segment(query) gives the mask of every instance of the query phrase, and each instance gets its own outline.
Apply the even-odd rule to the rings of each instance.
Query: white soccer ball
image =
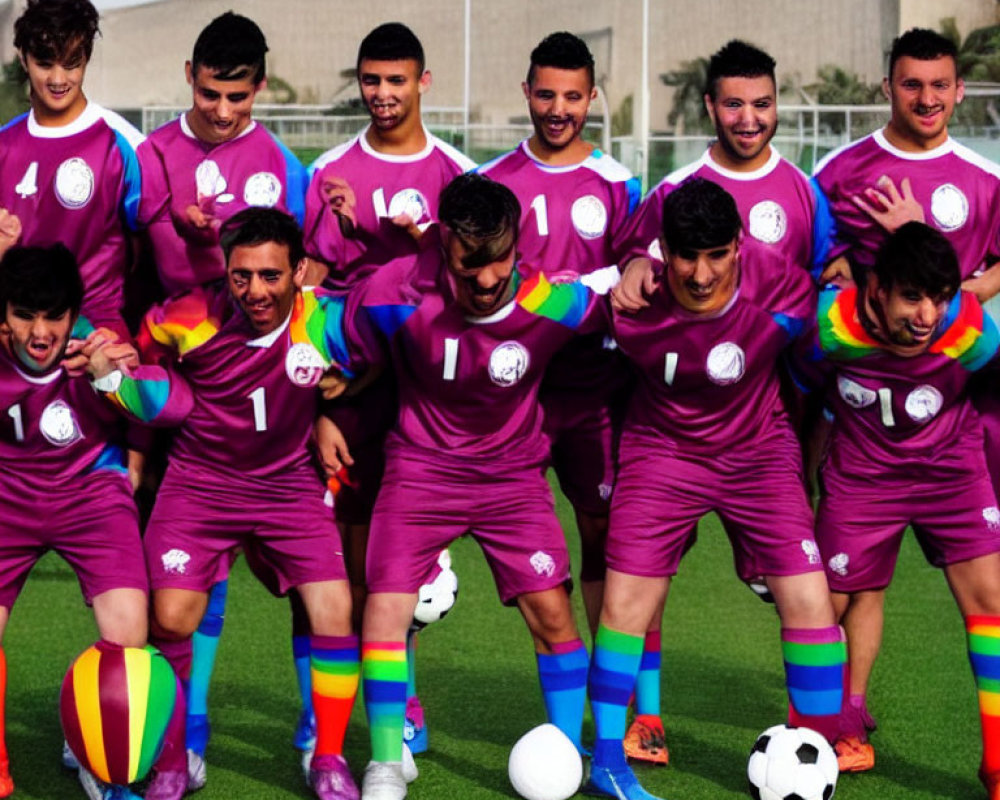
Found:
[[[509,779],[515,791],[526,800],[566,800],[577,792],[583,777],[583,764],[578,750],[569,738],[557,727],[549,722],[531,729],[517,741],[511,751],[508,766]]]
[[[834,793],[839,772],[836,755],[832,747],[822,735],[809,728],[778,725],[770,728],[760,735],[752,748],[747,768],[750,794],[756,800],[830,800]]]
[[[450,552],[446,549],[440,553],[438,560],[438,573],[430,582],[420,587],[418,591],[418,601],[414,612],[413,627],[419,630],[431,623],[442,619],[454,605],[458,590],[458,577],[451,568]]]

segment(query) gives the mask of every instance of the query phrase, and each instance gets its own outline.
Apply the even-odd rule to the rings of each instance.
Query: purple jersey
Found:
[[[833,151],[817,165],[814,179],[825,196],[832,216],[826,235],[829,240],[827,261],[848,252],[861,265],[871,265],[877,250],[886,237],[885,231],[852,201],[852,195],[862,195],[865,189],[875,187],[879,177],[888,176],[899,187],[903,178],[909,178],[915,199],[923,206],[926,223],[944,233],[956,250],[964,280],[991,263],[1000,253],[1000,203],[995,202],[1000,192],[1000,167],[951,139],[931,151],[915,153],[900,150],[888,142],[883,131],[879,130],[860,140]]]
[[[47,127],[37,124],[32,111],[15,118],[0,131],[0,206],[17,215],[22,223],[21,245],[47,246],[61,241],[76,256],[85,288],[83,312],[97,324],[119,316],[123,303],[123,283],[129,256],[124,227],[134,228],[140,190],[139,172],[134,150],[143,136],[118,115],[90,101],[77,119],[63,127]]]
[[[339,287],[351,286],[374,268],[391,260],[415,252],[416,245],[411,235],[390,222],[390,218],[405,212],[422,228],[436,220],[438,201],[441,191],[454,177],[473,168],[475,163],[449,145],[425,131],[427,145],[421,152],[410,155],[390,155],[377,152],[366,140],[367,128],[352,140],[323,154],[310,167],[311,180],[306,198],[305,217],[305,242],[308,253],[330,266],[330,284]],[[323,194],[323,183],[332,178],[345,180],[354,192],[356,221],[354,233],[350,238],[345,237]]]
[[[704,178],[721,186],[735,199],[744,228],[743,246],[745,250],[757,249],[763,257],[773,256],[779,264],[796,265],[811,271],[814,265],[813,228],[817,202],[814,190],[805,174],[794,165],[786,160],[772,147],[770,157],[765,165],[751,172],[738,172],[726,169],[714,162],[708,149],[700,159],[670,174],[662,180],[644,200],[630,221],[626,235],[628,252],[624,259],[647,256],[662,260],[659,240],[662,230],[663,200],[684,181],[694,177]]]
[[[161,283],[169,295],[224,277],[225,265],[218,237],[219,224],[248,207],[274,207],[294,215],[302,224],[304,211],[304,196],[308,179],[304,168],[290,151],[259,123],[253,121],[237,138],[214,145],[201,140],[192,132],[184,114],[159,128],[137,149],[143,182],[137,222],[147,229]],[[190,217],[192,208],[213,220],[209,227],[199,228]]]

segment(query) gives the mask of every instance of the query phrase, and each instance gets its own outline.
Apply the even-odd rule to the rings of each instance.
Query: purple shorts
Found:
[[[0,522],[0,606],[10,609],[20,592],[30,570],[46,551],[53,550],[65,559],[76,573],[86,602],[112,589],[131,588],[149,592],[136,511],[127,477],[117,472],[99,471],[73,480],[70,486],[55,487],[42,498],[37,493],[11,486],[0,487],[4,497]]]
[[[506,471],[494,464],[445,463],[431,454],[389,447],[385,476],[372,519],[366,566],[369,592],[415,593],[433,575],[441,549],[468,532],[479,542],[493,573],[500,598],[506,605],[522,594],[550,589],[569,582],[569,558],[563,534],[555,515],[553,496],[540,466],[532,469]]]
[[[937,481],[930,477],[924,481],[875,485],[870,482],[838,480],[824,472],[824,492],[817,514],[816,537],[821,549],[831,591],[847,593],[885,588],[890,584],[905,528],[911,525],[929,563],[937,568],[1000,551],[1000,513],[990,480],[985,473],[964,483]]]
[[[313,473],[297,475],[298,480],[253,485],[228,483],[224,486],[190,470],[182,477],[170,466],[162,483],[143,539],[152,589],[177,588],[205,591],[227,574],[236,548],[242,548],[257,575],[274,594],[282,594],[303,583],[346,579],[341,540],[328,506],[323,503],[324,488]]]
[[[624,573],[647,577],[674,576],[684,552],[694,544],[697,520],[713,510],[719,515],[732,545],[736,572],[745,581],[761,576],[797,575],[823,569],[813,533],[813,518],[800,476],[800,456],[792,437],[712,456],[687,458],[666,453],[664,443],[625,434],[622,441],[618,479],[613,497],[607,548],[608,567]]]

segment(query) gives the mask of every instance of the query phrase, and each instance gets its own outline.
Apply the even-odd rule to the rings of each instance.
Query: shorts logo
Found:
[[[509,387],[518,383],[527,371],[530,363],[530,357],[528,351],[517,341],[508,341],[500,344],[491,353],[488,366],[489,375],[492,382],[501,387]]]
[[[731,342],[724,342],[713,347],[707,356],[706,369],[708,376],[712,382],[723,386],[737,383],[743,377],[745,370],[745,353],[739,345]]]
[[[95,184],[94,173],[83,158],[75,157],[63,161],[57,169],[55,181],[55,189],[57,198],[62,205],[69,209],[80,209],[89,202],[93,195]]]
[[[586,195],[575,200],[571,208],[571,219],[578,234],[584,239],[596,239],[601,237],[606,230],[608,218],[607,210],[601,200],[593,195]]]
[[[44,438],[51,444],[58,447],[66,447],[82,439],[83,435],[74,412],[71,407],[61,400],[56,400],[46,406],[41,415],[39,426]]]
[[[605,483],[601,483],[598,487],[598,492],[599,496],[602,500],[607,501],[610,497],[612,493],[613,487],[612,485]]]
[[[550,577],[554,575],[555,567],[554,559],[548,554],[542,551],[536,551],[530,558],[529,562],[536,574]]]
[[[754,205],[751,209],[748,216],[748,231],[756,239],[767,244],[773,244],[779,242],[785,235],[787,231],[787,216],[781,205],[771,200],[764,200]]]
[[[830,558],[828,562],[829,569],[834,573],[841,576],[846,576],[848,572],[849,556],[845,553],[841,552]]]
[[[904,407],[907,414],[913,421],[920,423],[927,422],[939,412],[943,404],[943,397],[937,389],[929,385],[921,385],[912,390],[906,398]]]
[[[837,383],[838,389],[841,396],[848,405],[855,409],[862,409],[875,403],[877,399],[877,393],[864,387],[848,378],[842,376],[838,376]]]
[[[647,249],[648,254],[654,259],[659,261],[663,261],[663,254],[661,245],[658,239],[654,239],[650,244]]]
[[[801,540],[801,548],[807,559],[809,564],[820,564],[821,560],[818,546],[814,540]]]
[[[199,202],[207,197],[221,203],[231,202],[234,198],[231,193],[226,193],[227,183],[221,172],[217,163],[211,159],[204,159],[195,170],[195,178],[197,190],[197,195]]]
[[[405,213],[414,223],[419,223],[426,217],[430,217],[429,205],[422,193],[414,188],[407,188],[395,193],[389,203],[388,212],[389,217],[395,217]]]
[[[244,185],[244,202],[249,206],[269,208],[275,206],[281,196],[282,186],[277,176],[269,172],[259,172],[249,176]]]
[[[186,573],[186,567],[191,558],[188,553],[180,549],[175,549],[170,550],[162,555],[161,558],[164,572],[172,574],[182,574]]]
[[[987,528],[992,532],[1000,532],[1000,509],[996,506],[983,508],[982,514],[983,518],[987,525]]]
[[[294,385],[307,388],[317,386],[326,368],[326,363],[319,351],[310,343],[300,342],[291,346],[286,356],[285,363],[286,375]]]
[[[968,219],[969,211],[969,204],[967,198],[959,188],[949,183],[937,187],[933,192],[931,198],[931,214],[938,226],[945,231],[953,231],[962,227]]]

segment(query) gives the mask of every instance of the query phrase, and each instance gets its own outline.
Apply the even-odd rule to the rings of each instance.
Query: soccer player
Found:
[[[307,251],[330,270],[326,285],[348,288],[383,263],[416,250],[415,236],[437,218],[437,201],[442,189],[452,178],[474,167],[472,160],[431,134],[423,125],[420,110],[422,97],[432,85],[420,40],[404,24],[393,22],[378,26],[363,39],[358,50],[356,68],[361,97],[371,121],[354,139],[321,155],[310,168],[312,176],[306,202],[305,238]],[[355,397],[342,397],[332,418],[343,432],[354,460],[336,497],[335,514],[344,538],[358,622],[364,599],[366,546],[373,507],[384,467],[384,439],[395,418],[395,392],[390,380],[384,378]],[[416,693],[414,669],[414,637],[409,638],[409,666],[407,743],[414,754],[427,750],[428,743],[423,711]]]
[[[607,548],[608,575],[588,686],[597,731],[587,792],[627,800],[650,800],[626,761],[623,745],[627,705],[641,665],[644,638],[654,615],[658,614],[685,550],[693,543],[697,520],[716,510],[733,545],[737,573],[744,580],[763,575],[781,620],[781,637],[792,724],[814,728],[833,742],[837,734],[843,694],[844,640],[834,614],[813,531],[813,516],[803,487],[800,449],[780,395],[778,359],[815,312],[815,293],[808,272],[797,269],[755,270],[739,253],[741,221],[734,199],[715,183],[693,177],[664,199],[661,249],[666,261],[662,282],[649,307],[633,316],[614,314],[613,336],[638,371],[638,383],[625,417]]]
[[[523,267],[530,271],[572,271],[578,274],[600,273],[616,277],[619,254],[615,239],[640,199],[641,184],[620,164],[582,138],[590,103],[597,97],[593,57],[583,40],[567,32],[556,32],[543,39],[531,53],[529,70],[522,86],[535,132],[512,151],[480,167],[479,172],[511,188],[521,204],[522,214],[518,247]],[[551,438],[553,463],[562,488],[574,509],[582,547],[580,585],[590,628],[595,631],[604,577],[604,543],[607,531],[608,500],[614,482],[613,433],[616,396],[621,394],[626,377],[619,356],[605,346],[603,333],[578,340],[551,365],[542,392],[547,437]]]
[[[827,199],[832,226],[828,253],[833,260],[823,275],[824,280],[850,276],[847,260],[862,268],[870,266],[887,233],[908,219],[924,220],[945,235],[957,251],[964,289],[975,293],[988,306],[1000,287],[1000,267],[995,263],[999,255],[1000,206],[994,201],[1000,191],[1000,168],[948,137],[948,122],[965,89],[957,73],[955,44],[931,30],[913,29],[894,40],[883,89],[891,104],[891,118],[886,127],[829,154],[817,167],[813,178]],[[880,646],[883,622],[884,592],[875,590],[853,593],[842,620],[849,640],[851,686],[848,713],[861,718],[869,730],[875,726],[866,702],[868,680]],[[987,433],[987,458],[995,484],[1000,478],[997,454],[1000,441],[1000,410],[986,392],[974,394]],[[873,767],[874,753],[863,735],[857,743],[847,738],[839,744],[842,768],[858,771]]]
[[[843,613],[857,592],[884,591],[890,582],[903,532],[911,525],[930,563],[942,569],[965,621],[970,659],[978,690],[984,749],[980,774],[991,800],[1000,800],[1000,703],[997,680],[1000,669],[1000,514],[985,460],[982,425],[965,389],[972,373],[997,358],[1000,335],[972,292],[959,291],[962,275],[956,254],[945,235],[921,223],[910,222],[886,238],[863,282],[855,288],[825,291],[820,298],[817,334],[810,352],[820,354],[833,375],[834,426],[823,471],[823,493],[817,514],[817,535],[838,613]],[[845,734],[864,742],[864,721],[856,716],[844,718],[855,727]]]
[[[311,462],[308,444],[319,403],[318,383],[328,359],[323,327],[331,325],[322,296],[301,290],[307,263],[295,219],[275,209],[248,208],[223,223],[220,238],[227,265],[227,284],[194,289],[150,310],[138,337],[145,359],[163,362],[194,391],[195,407],[174,437],[166,471],[143,541],[153,594],[151,639],[164,653],[183,682],[190,677],[191,637],[205,614],[211,586],[226,575],[232,554],[240,546],[276,595],[297,588],[310,620],[313,705],[316,713],[317,739],[308,782],[321,800],[357,800],[357,790],[342,754],[343,740],[358,684],[358,641],[351,631],[351,602],[337,529],[323,500],[325,489]],[[148,800],[176,800],[184,795],[189,780],[184,740],[184,710],[174,718],[147,794]]]
[[[301,224],[308,176],[296,157],[265,128],[251,118],[255,95],[266,86],[265,60],[268,49],[264,34],[252,20],[229,11],[211,21],[200,33],[184,70],[193,95],[191,109],[153,132],[136,150],[144,181],[137,222],[145,229],[161,285],[170,295],[224,278],[225,268],[218,230],[224,221],[247,207],[272,207],[293,214]],[[188,692],[187,746],[192,752],[192,779],[194,786],[205,780],[203,759],[210,732],[207,713],[207,695],[224,616],[227,581],[213,586],[206,615],[194,637],[194,654]],[[316,735],[309,680],[308,626],[300,607],[293,617],[293,649],[303,707],[293,740],[298,748],[309,749]]]
[[[125,467],[121,415],[114,405],[134,408],[142,421],[173,424],[185,410],[166,393],[166,375],[160,367],[139,367],[135,349],[104,331],[95,331],[87,320],[79,316],[85,289],[74,257],[62,244],[43,247],[14,246],[0,260],[0,400],[0,561],[0,639],[29,571],[47,550],[55,550],[75,569],[86,602],[92,606],[101,639],[126,647],[143,647],[147,637],[147,581],[136,512]],[[6,659],[0,647],[0,798],[13,792],[3,731],[3,697],[6,687]],[[124,787],[99,785],[93,776],[80,774],[91,798],[136,798]],[[63,367],[65,357],[73,352],[85,362],[72,375]]]

